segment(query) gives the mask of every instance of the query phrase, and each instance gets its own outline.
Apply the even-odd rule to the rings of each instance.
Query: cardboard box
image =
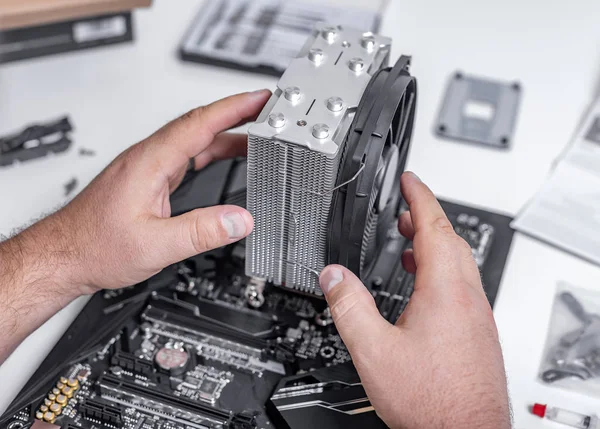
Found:
[[[130,11],[136,8],[150,6],[152,0],[0,0],[0,30],[4,30],[36,26],[53,23],[76,20],[82,18],[113,14]]]
[[[138,7],[150,6],[152,0],[0,0],[0,63],[84,49],[133,40],[133,32],[131,10]]]

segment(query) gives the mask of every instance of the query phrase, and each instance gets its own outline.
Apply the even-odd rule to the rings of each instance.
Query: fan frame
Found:
[[[351,126],[344,143],[344,153],[338,174],[338,185],[348,183],[336,190],[333,199],[328,236],[328,250],[329,262],[344,265],[364,280],[368,277],[370,271],[375,264],[383,246],[377,250],[370,264],[363,268],[364,234],[372,204],[376,203],[377,197],[373,198],[375,182],[383,152],[390,132],[392,133],[392,144],[399,149],[399,158],[394,187],[399,184],[400,176],[405,167],[414,124],[417,96],[417,87],[416,80],[409,72],[411,57],[401,56],[394,66],[381,69],[374,76],[361,99]],[[388,201],[395,203],[396,217],[403,198],[392,198]]]

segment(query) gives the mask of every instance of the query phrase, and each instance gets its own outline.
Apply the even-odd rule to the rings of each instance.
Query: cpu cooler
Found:
[[[255,230],[246,241],[246,273],[284,287],[315,295],[322,295],[318,282],[318,274],[327,264],[338,263],[348,267],[363,279],[367,278],[387,240],[391,225],[397,219],[401,203],[399,180],[405,165],[413,126],[417,98],[416,79],[409,74],[410,58],[403,56],[392,67],[388,67],[391,43],[389,38],[346,28],[321,25],[315,29],[296,59],[292,61],[280,80],[274,93],[249,131],[248,145],[247,208],[255,218]]]

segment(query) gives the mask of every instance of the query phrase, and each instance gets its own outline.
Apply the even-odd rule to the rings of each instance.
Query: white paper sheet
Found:
[[[513,222],[511,226],[517,230],[540,239],[600,265],[600,98],[591,109],[571,145],[565,153],[547,181],[533,199]]]

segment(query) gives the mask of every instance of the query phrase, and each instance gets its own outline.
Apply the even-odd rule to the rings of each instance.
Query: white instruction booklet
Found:
[[[511,225],[514,229],[542,240],[600,265],[600,97],[589,112],[571,146],[563,155],[563,159],[558,163],[548,180]]]

